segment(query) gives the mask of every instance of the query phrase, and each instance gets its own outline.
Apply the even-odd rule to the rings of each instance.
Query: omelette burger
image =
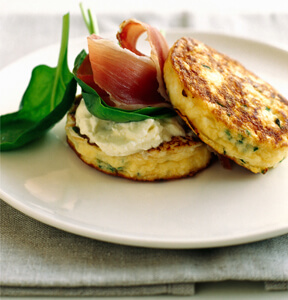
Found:
[[[75,60],[74,75],[82,90],[81,95],[77,97],[67,116],[66,130],[67,140],[70,146],[85,163],[105,173],[140,181],[149,181],[173,179],[191,176],[208,166],[211,160],[212,156],[206,145],[199,140],[177,114],[171,105],[166,90],[163,78],[163,67],[168,56],[169,48],[165,39],[158,30],[146,24],[133,19],[129,19],[121,24],[117,37],[119,45],[94,34],[88,37],[88,54],[83,50]],[[151,48],[150,56],[144,55],[136,49],[137,40],[145,31]]]

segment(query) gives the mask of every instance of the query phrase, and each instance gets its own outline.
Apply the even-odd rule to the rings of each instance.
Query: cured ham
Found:
[[[168,99],[164,83],[163,76],[163,70],[164,64],[169,52],[169,47],[166,40],[159,30],[147,24],[134,19],[130,19],[121,23],[119,32],[117,34],[117,38],[121,46],[130,50],[138,55],[144,55],[138,51],[136,47],[139,37],[145,32],[147,32],[147,39],[150,45],[151,49],[150,56],[155,65],[157,72],[157,78],[159,85],[158,91],[167,101]]]
[[[77,71],[77,76],[96,90],[101,92],[103,97],[99,94],[106,103],[113,106],[130,110],[148,106],[161,107],[169,107],[170,103],[168,102],[163,79],[163,66],[168,54],[169,49],[166,40],[158,30],[146,24],[133,19],[129,19],[121,24],[117,36],[120,46],[112,41],[101,38],[94,34],[88,37],[89,58],[86,57],[83,63]],[[151,48],[151,56],[147,56],[136,49],[137,39],[146,31]]]
[[[110,98],[109,94],[104,90],[99,87],[95,82],[93,78],[93,73],[89,57],[89,55],[87,55],[78,69],[76,74],[78,78],[94,89],[98,94],[104,101],[104,102],[110,106],[115,106],[115,104]]]

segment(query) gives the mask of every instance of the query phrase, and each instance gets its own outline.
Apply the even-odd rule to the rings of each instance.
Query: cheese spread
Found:
[[[84,100],[82,99],[78,107],[75,115],[76,121],[76,126],[80,128],[80,133],[88,137],[90,143],[95,143],[102,151],[111,156],[125,156],[149,149],[158,147],[163,142],[169,142],[173,136],[185,136],[185,131],[179,122],[177,117],[162,119],[147,119],[143,121],[123,123],[119,123],[112,121],[99,119],[91,114],[87,109]]]

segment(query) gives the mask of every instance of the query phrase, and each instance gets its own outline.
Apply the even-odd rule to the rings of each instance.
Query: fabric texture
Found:
[[[19,296],[39,296],[88,295],[93,296],[138,295],[158,295],[162,294],[179,295],[190,295],[194,293],[194,283],[203,282],[234,280],[265,281],[268,290],[287,289],[288,275],[288,235],[283,236],[255,243],[221,248],[176,250],[133,247],[107,243],[79,236],[59,230],[30,218],[1,201],[1,269],[0,282],[2,295]]]
[[[251,14],[247,15],[224,15],[222,16],[210,14],[200,15],[189,12],[183,12],[170,15],[162,15],[158,13],[154,13],[146,14],[136,13],[132,15],[128,14],[103,14],[97,16],[100,34],[111,33],[116,33],[118,29],[119,24],[124,20],[132,17],[148,23],[161,29],[180,28],[190,28],[195,31],[206,32],[211,32],[232,35],[256,40],[278,46],[283,47],[288,50],[288,37],[287,33],[288,23],[288,14],[255,15]],[[1,41],[5,41],[0,46],[0,68],[1,68],[13,62],[21,57],[39,49],[59,42],[61,38],[61,30],[62,16],[48,15],[2,15],[0,19],[0,28],[5,28],[1,33]],[[70,38],[87,37],[87,30],[80,15],[73,15],[70,19]],[[17,51],[19,48],[21,44],[21,51]]]
[[[264,281],[266,290],[287,290],[288,274],[288,235],[250,244],[220,248],[175,250],[132,247],[112,244],[90,239],[65,232],[41,223],[28,217],[1,201],[0,254],[1,263],[0,282],[2,295],[19,296],[107,296],[158,295],[162,294],[179,295],[192,295],[195,291],[195,283],[202,282],[233,280]],[[170,15],[151,14],[119,15],[97,15],[101,33],[116,32],[118,26],[124,19],[133,17],[162,29],[188,27],[196,31],[207,31],[234,35],[270,43],[288,49],[288,15],[199,15],[187,12]],[[31,52],[54,43],[58,43],[60,39],[61,16],[48,15],[18,16],[2,15],[0,22],[0,27],[6,29],[1,31],[0,56],[0,68]],[[87,31],[79,15],[71,17],[70,38],[86,36]],[[43,35],[44,23],[46,29]]]

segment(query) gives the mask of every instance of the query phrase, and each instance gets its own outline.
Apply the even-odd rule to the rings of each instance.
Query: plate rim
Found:
[[[157,238],[153,239],[138,238],[134,236],[124,234],[120,235],[117,235],[109,233],[103,233],[99,231],[96,232],[83,226],[72,225],[64,221],[50,217],[44,213],[39,213],[29,210],[29,207],[21,202],[10,197],[0,189],[0,196],[3,201],[15,209],[19,212],[40,222],[63,231],[85,237],[105,242],[129,246],[165,249],[197,249],[204,248],[234,246],[248,243],[261,241],[267,239],[277,237],[283,235],[288,234],[288,222],[287,226],[280,229],[275,229],[261,233],[257,232],[251,232],[248,236],[247,234],[243,235],[235,236],[232,238],[227,239],[223,238],[224,239],[215,238],[208,241],[196,240],[183,240],[181,239],[177,241],[164,240],[160,241]]]

